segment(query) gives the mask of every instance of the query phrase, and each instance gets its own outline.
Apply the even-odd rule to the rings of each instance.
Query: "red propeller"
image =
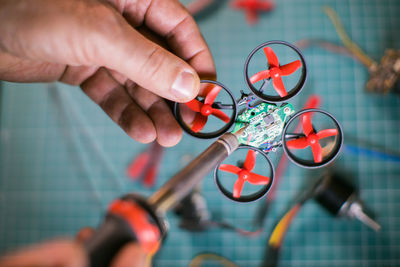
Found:
[[[322,148],[318,140],[325,138],[338,135],[338,129],[328,129],[317,132],[314,131],[311,121],[311,113],[309,112],[302,115],[302,125],[305,136],[300,138],[287,141],[287,147],[291,149],[303,149],[309,146],[311,147],[312,152],[315,163],[320,163],[323,157],[322,152]]]
[[[263,1],[259,0],[237,0],[232,3],[233,7],[237,9],[244,9],[245,11],[246,19],[249,24],[255,24],[258,20],[258,13],[272,10],[274,8],[274,4],[270,1],[266,0]]]
[[[234,185],[233,190],[233,197],[238,198],[240,197],[245,181],[255,185],[265,185],[270,182],[270,178],[265,176],[264,176],[251,172],[254,169],[255,163],[256,154],[254,150],[249,150],[247,154],[246,159],[243,165],[243,169],[233,165],[223,164],[220,165],[219,170],[232,173],[238,175],[238,178]]]
[[[281,97],[284,97],[288,94],[284,86],[281,76],[287,76],[293,73],[299,69],[302,65],[300,60],[294,61],[285,65],[280,66],[278,59],[276,55],[273,50],[269,47],[264,47],[264,52],[267,58],[269,65],[269,69],[261,71],[257,73],[250,78],[250,82],[253,84],[259,81],[272,78],[273,86],[276,91]]]
[[[230,121],[230,117],[220,110],[212,107],[212,103],[213,104],[218,94],[222,88],[216,85],[213,85],[213,88],[208,91],[203,103],[196,99],[193,99],[192,101],[185,103],[189,108],[197,113],[193,122],[191,130],[196,133],[203,129],[208,119],[208,116],[212,115],[223,121],[227,123]]]

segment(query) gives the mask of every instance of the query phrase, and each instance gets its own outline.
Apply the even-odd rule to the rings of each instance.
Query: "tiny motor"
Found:
[[[365,212],[365,209],[363,204],[358,197],[355,187],[342,178],[338,173],[329,173],[319,180],[314,190],[314,196],[317,202],[333,215],[341,217],[356,218],[369,227],[376,231],[380,230],[381,226],[377,222],[373,220],[369,214]]]

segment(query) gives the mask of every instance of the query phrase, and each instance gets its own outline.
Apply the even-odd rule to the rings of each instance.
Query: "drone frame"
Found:
[[[195,137],[203,139],[209,139],[218,137],[228,131],[235,122],[236,122],[240,106],[247,102],[250,97],[254,97],[257,102],[264,102],[276,105],[279,103],[284,103],[298,94],[304,87],[307,77],[307,66],[303,55],[299,49],[293,45],[285,41],[277,40],[273,40],[261,44],[254,48],[248,56],[245,62],[244,73],[245,82],[248,88],[251,92],[247,94],[242,91],[241,99],[235,100],[233,93],[224,85],[220,82],[209,80],[201,80],[201,83],[212,83],[220,87],[227,92],[232,101],[232,106],[233,112],[228,123],[220,129],[209,133],[196,133],[190,129],[181,116],[179,106],[182,103],[175,103],[173,109],[176,120],[186,132]],[[318,109],[301,110],[291,115],[289,120],[285,124],[282,133],[280,146],[283,146],[284,152],[292,162],[304,168],[317,168],[325,166],[335,159],[339,153],[343,142],[343,134],[341,126],[336,119],[328,112]],[[257,51],[272,44],[283,45],[289,47],[298,55],[302,65],[302,72],[299,80],[295,86],[289,90],[287,95],[283,97],[277,96],[267,96],[253,86],[248,75],[249,62]],[[285,142],[285,137],[288,126],[293,120],[302,114],[311,111],[320,112],[332,118],[338,130],[340,143],[337,145],[335,153],[321,163],[311,163],[308,161],[296,160],[295,156],[288,149]],[[261,155],[265,157],[271,169],[270,183],[263,188],[262,190],[247,196],[242,196],[238,198],[233,197],[233,193],[224,188],[221,183],[218,174],[218,169],[221,164],[216,167],[214,171],[214,179],[218,188],[225,197],[237,202],[249,202],[254,201],[264,196],[269,190],[273,182],[275,170],[273,165],[267,155],[267,153],[256,147],[241,144],[238,149],[251,149],[257,152]]]

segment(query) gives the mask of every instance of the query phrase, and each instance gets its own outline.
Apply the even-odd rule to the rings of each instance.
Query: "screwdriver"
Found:
[[[234,151],[238,148],[239,144],[238,137],[247,129],[247,125],[233,133],[226,133],[213,143],[209,147],[169,180],[157,191],[147,199],[135,194],[128,194],[112,202],[102,224],[92,237],[85,243],[85,247],[89,256],[90,267],[104,267],[109,266],[113,258],[124,245],[130,242],[138,242],[145,252],[153,254],[158,250],[163,238],[165,237],[167,230],[165,219],[165,213],[176,205],[193,190],[196,185],[211,171],[220,163]]]

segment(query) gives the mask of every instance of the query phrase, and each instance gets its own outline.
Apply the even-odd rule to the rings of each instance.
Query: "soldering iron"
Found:
[[[243,133],[247,126],[246,126],[233,133],[226,133],[211,145],[184,168],[163,185],[162,187],[147,199],[141,196],[134,194],[128,194],[112,202],[103,222],[92,238],[85,243],[85,247],[88,253],[91,267],[105,267],[109,265],[113,258],[124,245],[130,242],[137,242],[146,253],[153,254],[159,249],[162,241],[166,235],[167,229],[166,223],[164,218],[166,212],[172,208],[191,192],[198,183],[221,162],[239,147],[238,137]]]

